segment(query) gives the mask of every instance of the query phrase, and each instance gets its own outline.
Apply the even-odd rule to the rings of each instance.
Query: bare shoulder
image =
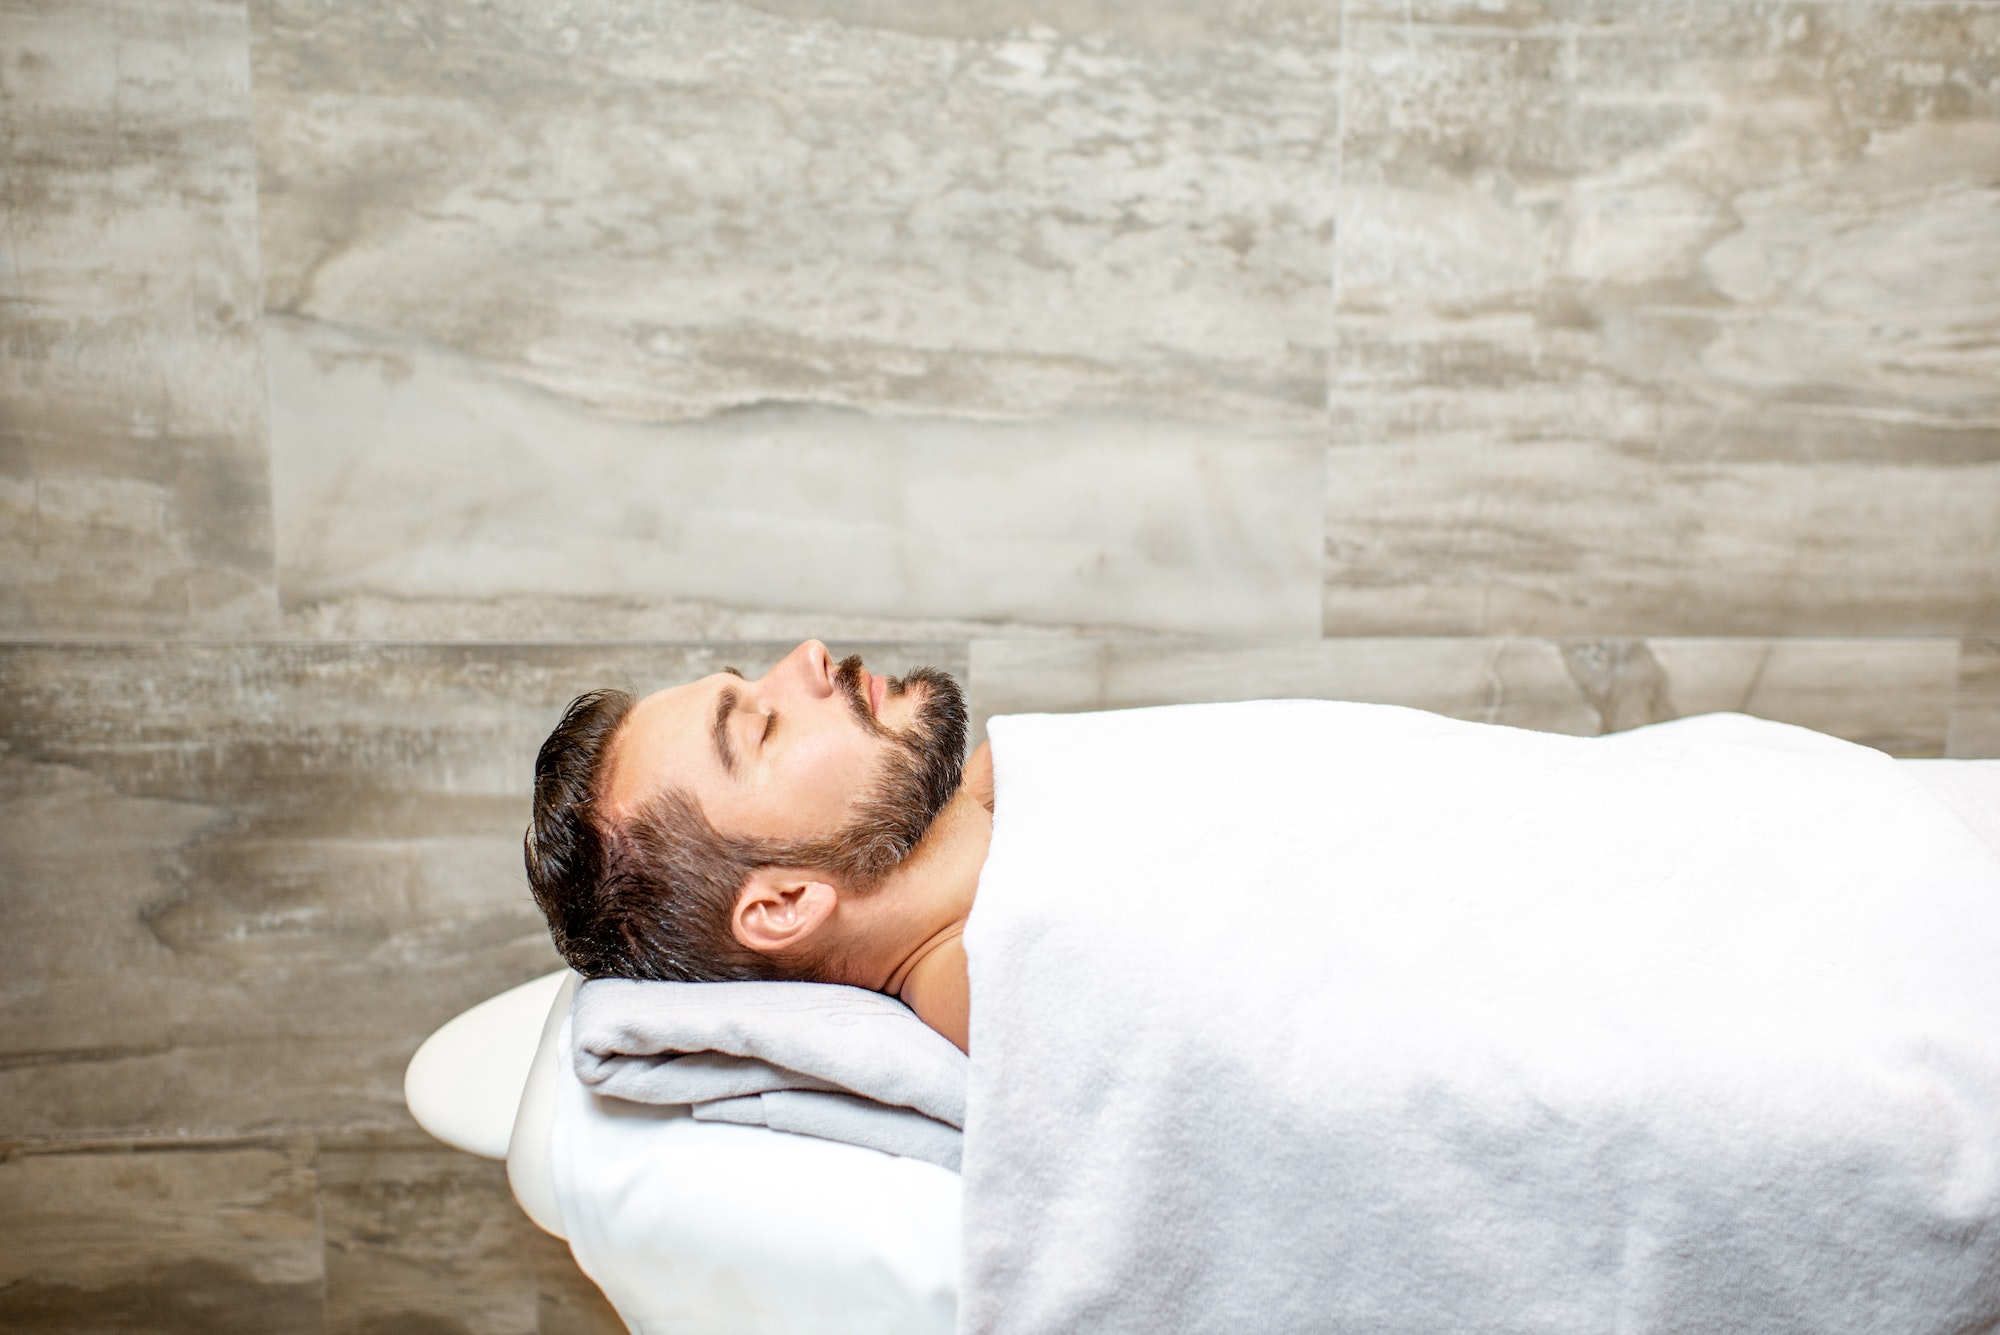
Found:
[[[930,951],[911,971],[901,990],[901,999],[929,1026],[944,1035],[963,1051],[969,1051],[969,982],[966,956],[961,937],[953,937]]]

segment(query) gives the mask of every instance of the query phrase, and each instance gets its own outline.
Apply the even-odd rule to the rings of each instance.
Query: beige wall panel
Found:
[[[769,407],[673,425],[614,421],[460,355],[344,335],[307,321],[273,317],[270,332],[280,569],[290,624],[301,633],[407,637],[676,638],[825,635],[961,635],[984,626],[1317,635],[1323,450],[1317,431],[1103,417],[1014,424],[941,418],[877,417],[826,407]]]
[[[260,1143],[109,1146],[16,1152],[0,1160],[0,1327],[14,1335],[73,1335],[77,1332],[145,1331],[184,1335],[213,1331],[254,1331],[264,1335],[316,1335],[324,1329],[322,1257],[310,1137]]]
[[[1160,704],[1274,698],[1328,698],[1410,706],[1465,719],[1590,736],[1694,714],[1730,710],[1795,723],[1907,756],[1943,755],[1958,657],[1956,640],[1558,640],[1463,638],[1329,639],[1315,644],[1092,641],[974,641],[971,699],[978,737],[992,714],[1126,708]]]
[[[1987,638],[1965,641],[1962,650],[1961,671],[1950,724],[1947,755],[1958,758],[2000,758],[2000,639]]]
[[[2000,11],[1986,5],[1504,3],[1350,5],[1335,355],[1325,624],[1329,632],[1957,634],[2000,613]]]
[[[1427,439],[1329,450],[1324,630],[1335,635],[1468,632],[1586,634],[1804,634],[1835,629],[1910,634],[1981,623],[2000,608],[2000,462],[1946,465],[1872,460],[1765,461],[1672,459],[1627,444],[1539,440],[1498,443],[1467,429]]]
[[[215,0],[96,0],[64,4],[0,3],[6,57],[0,64],[0,120],[6,136],[0,194],[7,258],[0,275],[0,636],[229,633],[268,628],[275,622],[259,326],[261,302],[244,6]]]
[[[1911,758],[1943,757],[1959,665],[1957,640],[1677,639],[1655,638],[1645,642],[1660,666],[1674,715],[1733,711],[1800,725]]]
[[[526,1242],[534,1229],[513,1199],[504,1164],[445,1147],[413,1129],[408,1133],[323,1138],[317,1162],[326,1253],[326,1330],[329,1335],[371,1335],[391,1331],[462,1331],[469,1335],[538,1335],[537,1281]]]
[[[267,302],[273,311],[453,348],[513,379],[607,416],[663,421],[771,401],[990,416],[1125,410],[1231,420],[1317,420],[1324,397],[1338,64],[1336,8],[1293,0],[1251,6],[941,5],[536,4],[513,0],[479,6],[255,0],[255,57]]]
[[[579,648],[271,645],[0,647],[0,970],[12,981],[0,1020],[0,1136],[238,1132],[305,1127],[402,1127],[401,1071],[422,1037],[463,1008],[557,965],[543,925],[525,889],[520,850],[534,752],[572,695],[600,684],[649,689],[734,665],[756,674],[790,644]],[[894,672],[924,660],[963,675],[963,648],[932,644],[847,646]]]
[[[1130,708],[1162,704],[1278,698],[1328,698],[1410,706],[1462,718],[1586,735],[1600,731],[1599,720],[1552,642],[1470,638],[1420,639],[1415,638],[1200,644],[1103,640],[1036,642],[981,640],[971,646],[972,700],[977,732],[994,714]]]

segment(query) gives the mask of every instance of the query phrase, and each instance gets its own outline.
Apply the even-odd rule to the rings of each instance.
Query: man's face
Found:
[[[635,705],[613,739],[606,788],[609,816],[622,821],[669,787],[694,795],[712,825],[731,838],[779,842],[840,859],[831,846],[839,837],[909,850],[957,784],[962,757],[965,706],[946,675],[921,670],[906,681],[870,674],[855,657],[836,665],[822,643],[808,640],[755,681],[726,672],[651,694]],[[855,863],[841,869],[855,876],[887,868]],[[879,850],[861,860],[895,861]]]

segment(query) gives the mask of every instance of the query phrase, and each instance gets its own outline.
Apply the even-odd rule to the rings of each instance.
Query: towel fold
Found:
[[[696,1120],[753,1125],[857,1145],[900,1156],[928,1161],[956,1172],[961,1167],[961,1130],[911,1110],[882,1104],[850,1094],[791,1090],[774,1090],[761,1094],[694,1104],[691,1111]]]
[[[574,1009],[575,1062],[579,1079],[598,1093],[644,1103],[689,1105],[697,1119],[749,1124],[856,1144],[957,1169],[965,1103],[966,1057],[891,997],[853,987],[809,983],[761,982],[693,984],[600,979],[580,987]]]

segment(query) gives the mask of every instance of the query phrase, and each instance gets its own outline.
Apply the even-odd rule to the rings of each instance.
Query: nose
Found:
[[[781,679],[802,684],[812,696],[822,696],[830,694],[835,690],[834,673],[830,652],[823,642],[816,639],[809,639],[798,646],[773,668],[766,680]]]

